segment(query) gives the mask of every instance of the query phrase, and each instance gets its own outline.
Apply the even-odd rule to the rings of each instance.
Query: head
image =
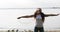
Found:
[[[41,8],[37,8],[36,13],[38,14],[42,13],[42,9]]]
[[[41,8],[37,8],[36,12],[34,14],[35,18],[36,16],[37,15],[42,13],[42,9]]]

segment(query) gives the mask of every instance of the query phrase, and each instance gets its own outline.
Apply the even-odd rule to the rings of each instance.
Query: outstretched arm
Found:
[[[56,16],[60,15],[60,14],[45,14],[45,17],[52,16]]]
[[[27,16],[22,16],[17,18],[17,19],[24,18],[30,18],[35,16],[33,15],[25,15]]]

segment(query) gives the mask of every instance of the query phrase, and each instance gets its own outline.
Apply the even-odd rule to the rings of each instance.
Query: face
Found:
[[[36,11],[39,15],[40,11],[39,10]]]
[[[37,11],[36,11],[38,14],[42,12],[41,9],[42,8],[37,8]]]

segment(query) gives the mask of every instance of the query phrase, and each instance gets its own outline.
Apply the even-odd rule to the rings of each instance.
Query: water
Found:
[[[37,10],[35,9],[0,9],[0,29],[22,29],[23,30],[24,29],[29,30],[33,30],[35,26],[35,19],[33,18],[23,18],[18,20],[18,19],[16,18],[21,16],[35,14],[33,13]],[[49,30],[60,29],[60,15],[58,16],[50,17],[46,17],[44,24],[44,30]],[[60,13],[60,9],[42,9],[42,11],[46,14],[53,14]],[[28,20],[27,21],[27,19],[28,19]]]

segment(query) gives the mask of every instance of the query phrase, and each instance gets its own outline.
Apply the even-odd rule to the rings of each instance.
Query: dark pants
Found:
[[[44,32],[44,28],[42,27],[37,28],[39,27],[35,27],[34,32],[38,32],[38,31],[40,32]]]

